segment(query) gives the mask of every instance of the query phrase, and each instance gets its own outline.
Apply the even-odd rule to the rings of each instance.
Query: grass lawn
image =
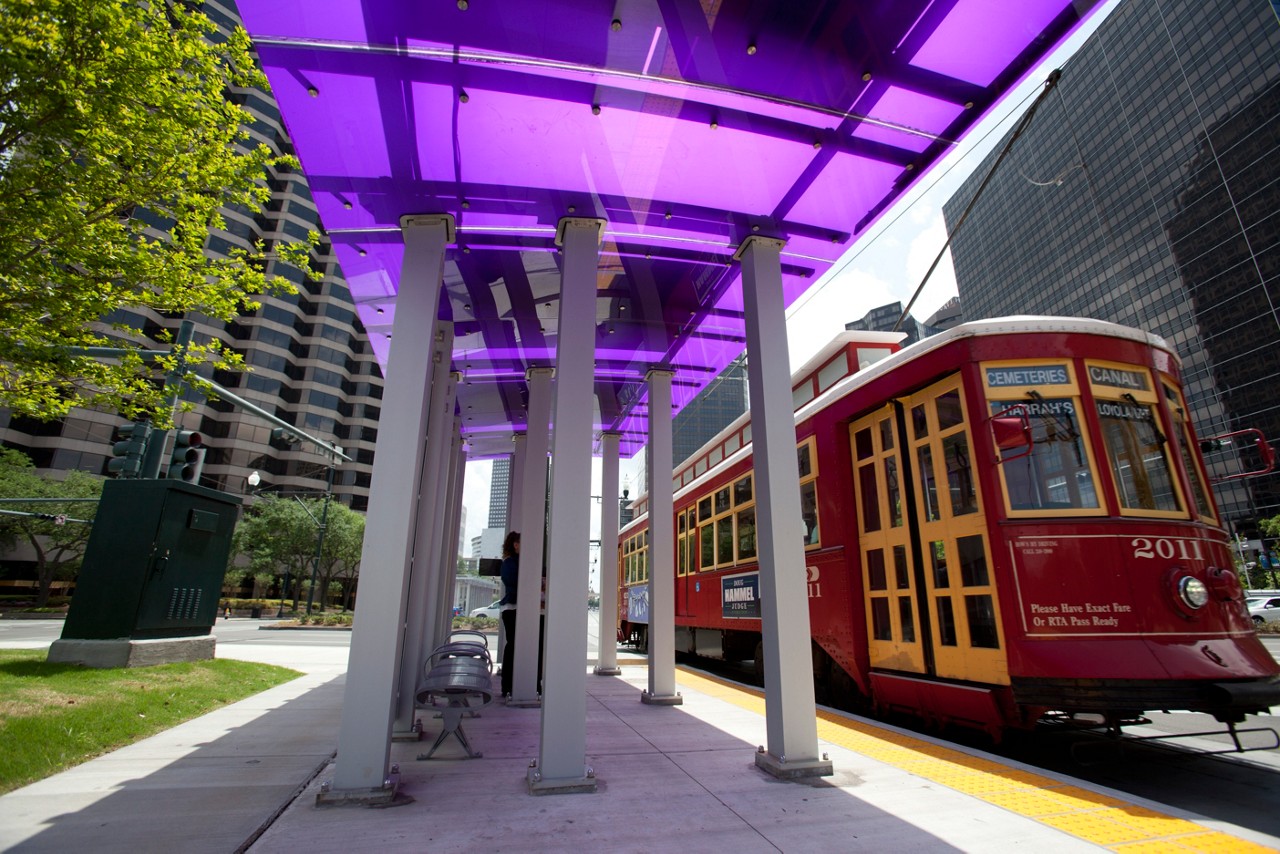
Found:
[[[0,795],[299,676],[298,672],[277,666],[222,659],[135,668],[97,669],[46,661],[46,650],[0,650]]]

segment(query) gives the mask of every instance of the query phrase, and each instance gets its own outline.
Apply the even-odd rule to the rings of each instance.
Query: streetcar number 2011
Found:
[[[1200,541],[1193,539],[1173,539],[1161,538],[1155,539],[1141,537],[1131,540],[1134,558],[1151,558],[1191,560],[1203,560]]]

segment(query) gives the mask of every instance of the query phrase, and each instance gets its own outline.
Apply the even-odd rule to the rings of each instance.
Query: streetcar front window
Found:
[[[1173,483],[1173,477],[1165,450],[1166,440],[1156,424],[1153,407],[1139,402],[1130,396],[1129,400],[1098,400],[1097,407],[1100,427],[1122,507],[1129,510],[1169,512],[1181,511],[1181,504]]]
[[[1025,410],[1031,429],[1031,445],[1000,449],[1001,461],[1000,471],[1006,485],[1011,511],[1085,510],[1099,508],[1099,498],[1095,485],[1095,479],[1078,418],[1075,398],[1046,398],[1033,391],[1024,399],[990,401],[993,416],[1018,405]]]

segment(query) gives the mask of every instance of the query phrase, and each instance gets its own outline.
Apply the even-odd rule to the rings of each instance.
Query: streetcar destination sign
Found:
[[[1060,365],[1047,365],[1020,367],[986,367],[986,379],[988,387],[1063,385],[1070,384],[1069,375],[1065,364]]]
[[[1140,390],[1145,390],[1149,388],[1146,373],[1139,371],[1134,371],[1098,366],[1089,366],[1088,370],[1091,382],[1095,385]]]

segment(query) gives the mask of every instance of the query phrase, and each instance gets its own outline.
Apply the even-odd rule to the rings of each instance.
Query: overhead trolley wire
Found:
[[[1061,78],[1062,70],[1058,68],[1051,72],[1037,97],[1028,108],[991,166],[955,224],[947,236],[946,240],[920,282],[891,331],[898,331],[901,325],[909,314],[914,304],[957,233],[1001,164],[1017,140],[1030,124],[1037,110],[1047,97],[1056,87]]]

